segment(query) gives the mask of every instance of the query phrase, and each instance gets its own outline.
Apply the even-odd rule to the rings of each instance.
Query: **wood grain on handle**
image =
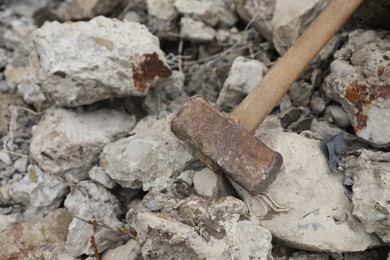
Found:
[[[238,121],[240,125],[249,131],[254,132],[276,105],[289,88],[298,78],[315,57],[318,53],[343,25],[346,21],[364,0],[332,0],[328,5],[296,41],[283,56],[232,113],[231,117]]]

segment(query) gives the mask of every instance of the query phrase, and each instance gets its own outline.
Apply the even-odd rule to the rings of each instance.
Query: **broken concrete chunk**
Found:
[[[86,178],[88,172],[92,165],[97,162],[99,154],[105,145],[129,133],[134,126],[135,122],[135,117],[114,110],[102,109],[91,112],[77,112],[59,108],[55,108],[47,111],[41,121],[36,128],[31,143],[30,150],[32,156],[43,170],[58,176],[63,176],[68,173],[79,179]]]
[[[137,212],[134,223],[136,229],[142,245],[142,256],[146,259],[150,258],[157,259],[170,259],[173,255],[179,259],[231,259],[232,254],[239,259],[268,259],[271,255],[271,234],[265,229],[247,220],[241,220],[246,217],[247,208],[243,202],[232,197],[228,197],[213,201],[206,201],[198,197],[190,197],[184,201],[178,210],[180,215],[181,221],[167,216],[148,212]]]
[[[97,17],[87,22],[61,23],[55,22],[47,23],[33,33],[33,38],[36,52],[39,57],[39,67],[34,68],[38,71],[42,90],[46,96],[60,106],[74,107],[113,97],[132,96],[142,96],[146,95],[150,86],[156,79],[169,77],[171,72],[165,61],[165,57],[159,47],[159,39],[152,35],[145,26],[141,24],[102,17]]]
[[[113,180],[122,186],[134,189],[140,189],[149,190],[155,179],[162,176],[170,177],[176,175],[178,175],[188,167],[196,160],[189,145],[180,140],[174,136],[170,129],[170,121],[173,114],[157,119],[153,116],[148,116],[141,120],[136,126],[133,131],[134,135],[106,145],[100,156],[100,165]]]
[[[142,255],[140,243],[138,241],[134,240],[129,240],[127,243],[116,248],[107,250],[102,256],[101,254],[101,260],[133,260],[142,259]]]
[[[271,23],[273,16],[274,10],[275,8],[276,0],[235,0],[236,10],[239,15],[244,21],[248,22],[252,20],[254,28],[265,38],[272,43],[272,28]],[[259,19],[254,19],[255,15],[257,17],[262,17]]]
[[[175,0],[175,6],[179,13],[184,15],[189,16],[197,20],[202,21],[207,24],[214,27],[217,26],[223,28],[228,28],[232,26],[236,23],[237,19],[234,10],[234,0],[223,1],[225,0],[203,0],[199,1],[187,0]]]
[[[198,21],[193,19],[189,17],[182,17],[180,21],[181,29],[181,35],[186,39],[196,42],[209,42],[213,40],[216,34],[216,32],[212,27],[205,24],[201,21]]]
[[[273,35],[273,43],[279,54],[284,54],[291,45],[306,28],[317,16],[320,12],[327,4],[330,0],[297,0],[293,1],[287,0],[276,0],[276,3],[272,21]]]
[[[73,20],[77,20],[90,19],[96,16],[101,15],[106,15],[116,6],[123,1],[119,0],[104,1],[92,0],[70,0],[68,1],[50,1],[46,7],[47,11],[52,15],[54,15],[57,19],[65,21]]]
[[[390,137],[387,133],[390,128],[390,91],[390,67],[388,57],[390,57],[390,47],[389,33],[385,31],[379,32],[368,30],[357,30],[350,33],[348,42],[335,54],[336,60],[332,62],[330,75],[325,80],[324,89],[327,96],[341,103],[347,114],[354,128],[356,134],[367,141],[376,146],[388,146],[390,143]]]
[[[261,218],[260,222],[262,226],[270,230],[274,237],[288,246],[313,251],[329,251],[333,252],[362,251],[370,247],[381,243],[376,236],[365,231],[362,225],[352,214],[353,205],[345,194],[345,189],[341,180],[331,172],[320,150],[319,142],[293,133],[283,132],[277,128],[270,128],[264,125],[258,129],[256,135],[269,147],[281,153],[284,159],[284,163],[275,180],[264,193],[257,197],[249,196],[245,190],[238,188],[239,193],[250,208],[255,218]],[[275,210],[274,212],[267,204],[272,206]]]
[[[297,82],[292,85],[288,92],[293,104],[298,107],[302,106],[306,106],[310,103],[310,98],[313,92],[313,86],[307,83],[303,82]]]
[[[208,168],[204,168],[204,169],[195,173],[193,178],[194,186],[195,190],[198,194],[207,198],[214,198],[223,197],[231,194],[230,188],[227,182],[222,176],[215,173]]]
[[[105,187],[109,189],[112,189],[115,185],[115,183],[107,174],[101,167],[95,166],[88,172],[89,177],[93,180],[99,183]]]
[[[263,77],[267,71],[267,67],[259,61],[240,56],[235,59],[233,63],[228,77],[225,81],[222,89],[217,101],[217,104],[221,106],[223,110],[224,109],[230,109],[237,105],[257,84]]]
[[[22,223],[7,229],[0,232],[0,242],[0,259],[57,259],[70,260],[74,259],[65,253],[64,247],[65,241],[68,231],[68,227],[71,220],[71,217],[66,209],[57,209],[38,222],[33,223],[29,222]]]
[[[376,234],[386,243],[390,243],[390,232],[389,228],[390,222],[390,207],[389,203],[390,193],[389,187],[390,179],[390,153],[374,152],[362,149],[358,151],[361,153],[358,157],[354,156],[348,156],[345,160],[340,163],[344,173],[348,176],[352,177],[354,183],[352,187],[352,199],[354,206],[353,213],[360,221],[367,232]]]
[[[90,242],[90,237],[93,233],[93,225],[85,222],[79,219],[80,218],[86,221],[90,221],[94,220],[98,223],[113,228],[120,228],[124,225],[117,219],[121,212],[118,199],[102,186],[91,181],[82,181],[77,184],[76,189],[69,193],[64,203],[65,207],[74,217],[69,226],[69,231],[64,249],[73,257],[77,257],[83,254],[94,254]],[[102,227],[98,227],[95,234],[95,243],[100,253],[110,248],[114,248],[122,243],[127,237],[112,230]]]
[[[19,181],[10,185],[9,192],[9,196],[14,203],[19,203],[25,205],[24,217],[32,219],[36,219],[59,207],[66,195],[69,191],[69,187],[61,180],[56,177],[43,172],[40,168],[34,165],[30,165],[29,168],[28,173]]]
[[[342,107],[335,105],[329,105],[331,106],[327,106],[325,110],[325,117],[327,118],[328,122],[332,123],[341,128],[346,128],[351,125],[351,123],[347,115],[343,109]]]

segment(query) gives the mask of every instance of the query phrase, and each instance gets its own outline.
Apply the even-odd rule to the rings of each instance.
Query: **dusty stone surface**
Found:
[[[68,227],[71,220],[71,217],[66,209],[58,209],[48,214],[48,215],[41,220],[36,222],[26,222],[7,229],[0,232],[0,239],[2,242],[0,245],[0,259],[60,259],[69,260],[73,259],[64,251],[65,240],[68,232]]]
[[[135,240],[129,240],[126,244],[119,246],[114,249],[107,250],[101,257],[101,260],[133,260],[142,259],[141,247],[139,243]]]
[[[147,9],[148,13],[149,26],[153,32],[158,35],[165,36],[169,36],[169,33],[173,33],[177,30],[177,26],[175,24],[175,20],[179,14],[179,13],[174,5],[175,0],[146,0]]]
[[[345,174],[353,178],[352,195],[352,199],[354,206],[353,213],[360,221],[367,232],[376,234],[386,243],[390,244],[390,232],[389,228],[390,222],[390,207],[388,202],[390,194],[390,191],[388,187],[390,180],[390,153],[374,152],[364,149],[359,151],[360,155],[358,157],[354,156],[350,156],[340,163]]]
[[[236,10],[240,17],[244,20],[248,22],[253,20],[253,25],[259,33],[269,41],[272,42],[272,26],[271,24],[274,13],[276,2],[276,0],[235,0],[236,6]],[[254,19],[258,17],[257,16],[262,18],[260,19]]]
[[[243,202],[232,197],[221,198],[220,200],[212,201],[207,201],[197,197],[190,197],[183,201],[181,205],[178,209],[179,219],[175,219],[166,215],[144,211],[136,212],[134,224],[140,238],[142,245],[142,257],[147,258],[170,259],[173,254],[181,259],[231,259],[233,256],[239,259],[248,259],[252,258],[263,259],[268,259],[270,256],[271,246],[270,242],[271,236],[267,230],[245,219],[247,208]],[[166,236],[171,237],[171,239],[166,239]]]
[[[330,0],[317,0],[313,1],[309,0],[299,0],[295,1],[281,0],[276,0],[275,8],[272,21],[273,35],[273,42],[276,49],[280,54],[284,54],[286,51],[304,30],[315,18]]]
[[[171,114],[163,117],[157,120],[152,115],[141,120],[132,131],[133,135],[129,137],[118,140],[105,146],[100,156],[100,165],[114,181],[124,187],[148,190],[156,178],[163,176],[169,177],[177,175],[191,165],[196,160],[189,145],[180,140],[174,136],[170,129]]]
[[[209,42],[213,40],[215,38],[216,32],[212,27],[205,24],[204,22],[195,20],[193,18],[187,17],[182,17],[180,21],[181,29],[181,35],[185,38],[191,41],[198,42]]]
[[[263,77],[267,71],[267,67],[262,63],[256,60],[250,59],[240,56],[235,59],[232,65],[228,76],[225,82],[217,100],[217,104],[221,106],[222,109],[231,109],[239,103],[257,84]]]
[[[49,13],[53,15],[60,20],[66,21],[69,20],[75,20],[90,19],[96,16],[108,14],[111,10],[121,2],[121,0],[106,1],[90,0],[71,0],[69,1],[50,1],[46,8]]]
[[[56,177],[43,172],[40,168],[35,165],[30,165],[27,174],[19,181],[10,185],[9,192],[10,199],[15,203],[22,203],[25,207],[23,214],[25,218],[36,219],[42,217],[51,211],[59,207],[69,190],[68,186],[61,180]]]
[[[212,198],[225,197],[232,194],[232,193],[226,179],[225,180],[222,176],[215,173],[208,168],[205,168],[200,171],[195,172],[193,179],[194,187],[195,191],[201,196],[208,198]]]
[[[234,0],[226,0],[228,1],[220,0],[208,0],[194,1],[180,0],[176,0],[175,5],[176,9],[182,14],[194,18],[195,20],[202,21],[207,24],[213,26],[217,26],[221,28],[229,28],[233,26],[236,22],[237,18],[234,11]]]
[[[348,117],[348,116],[343,109],[343,108],[337,105],[329,105],[331,106],[327,106],[325,110],[325,116],[330,123],[332,123],[341,128],[345,128],[351,125],[351,123]]]
[[[83,221],[78,218],[88,221],[95,220],[99,223],[115,228],[120,228],[124,225],[117,219],[121,212],[117,198],[108,191],[102,186],[91,181],[82,181],[77,184],[77,188],[73,190],[68,195],[64,203],[65,207],[74,217],[69,226],[69,232],[67,236],[65,247],[66,251],[73,257],[77,257],[83,254],[93,255],[93,251],[90,242],[90,237],[93,233],[93,225]],[[96,245],[100,253],[109,248],[114,248],[122,243],[127,238],[116,232],[103,227],[98,227],[94,235]]]
[[[239,193],[252,210],[254,217],[261,218],[260,222],[262,226],[270,230],[273,236],[287,245],[297,248],[314,251],[342,252],[347,251],[362,251],[373,245],[379,245],[380,241],[375,235],[371,235],[364,230],[362,224],[352,215],[353,205],[345,194],[345,189],[339,177],[331,172],[319,148],[319,142],[293,133],[283,132],[279,128],[274,126],[271,119],[270,122],[259,129],[256,135],[269,147],[281,153],[284,159],[284,163],[274,182],[270,185],[266,191],[269,196],[280,205],[289,208],[289,211],[276,213],[269,209],[257,198],[250,196],[244,189],[238,189]]]
[[[383,129],[388,129],[390,124],[389,117],[390,95],[389,97],[390,81],[390,72],[389,61],[385,58],[390,56],[388,34],[387,32],[377,32],[370,30],[357,30],[350,33],[348,41],[335,55],[335,59],[330,66],[331,72],[324,82],[324,89],[326,94],[331,98],[341,103],[347,114],[358,136],[377,146],[387,146],[390,142],[389,136],[384,133]]]
[[[30,151],[34,159],[43,170],[58,176],[63,176],[70,174],[79,179],[85,178],[92,165],[98,161],[98,156],[105,145],[121,137],[130,132],[134,125],[135,121],[134,117],[114,110],[104,109],[88,112],[83,112],[79,113],[74,111],[60,108],[54,108],[47,111],[42,119],[34,131],[34,135],[31,142]]]
[[[94,166],[88,173],[89,178],[109,189],[111,189],[116,185],[115,183],[107,174],[103,169],[97,166]]]
[[[167,78],[172,74],[165,62],[165,58],[159,47],[159,40],[149,32],[145,26],[137,23],[106,18],[99,16],[87,22],[66,23],[62,24],[57,22],[47,23],[33,33],[33,38],[36,52],[39,57],[39,66],[34,68],[38,71],[42,90],[49,99],[54,101],[57,105],[73,107],[91,103],[108,98],[134,95],[139,96],[146,95],[150,86],[158,77]]]

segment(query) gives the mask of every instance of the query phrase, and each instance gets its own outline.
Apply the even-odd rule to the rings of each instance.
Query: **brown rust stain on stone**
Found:
[[[367,117],[364,113],[367,107],[371,105],[375,101],[379,102],[385,100],[390,99],[390,85],[385,83],[381,84],[376,84],[370,85],[364,84],[360,84],[356,81],[353,81],[347,89],[345,95],[349,102],[353,105],[355,109],[356,119],[357,121],[355,127],[355,131],[359,131],[364,128],[367,124]]]
[[[163,61],[159,59],[159,57],[157,53],[154,52],[149,54],[144,54],[141,58],[139,63],[132,63],[133,73],[133,79],[136,89],[141,92],[144,92],[157,76],[162,78],[166,78],[170,77],[172,73],[170,69],[165,65]]]

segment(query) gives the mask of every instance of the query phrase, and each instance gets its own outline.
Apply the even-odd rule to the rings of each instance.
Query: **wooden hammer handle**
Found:
[[[253,133],[277,104],[293,83],[294,83],[323,47],[336,33],[364,0],[332,0],[328,5],[296,41],[283,56],[232,113],[232,117],[243,127]]]

